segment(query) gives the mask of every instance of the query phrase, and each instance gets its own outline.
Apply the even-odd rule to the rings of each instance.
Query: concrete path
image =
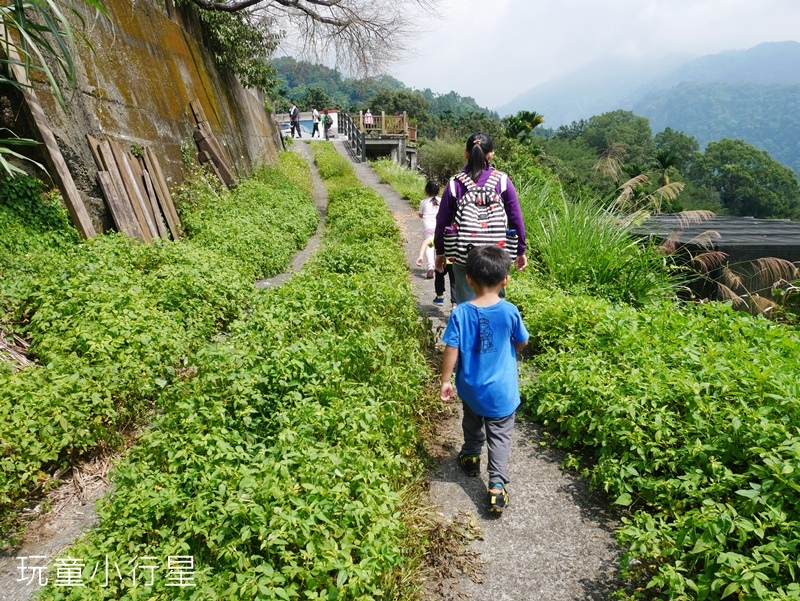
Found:
[[[487,484],[485,472],[478,478],[467,478],[454,461],[462,441],[460,425],[460,408],[455,407],[450,417],[442,424],[436,440],[430,442],[430,450],[437,463],[431,475],[430,502],[444,520],[472,521],[483,535],[469,545],[480,557],[480,570],[467,569],[444,582],[429,582],[431,595],[438,599],[473,599],[477,601],[566,601],[603,600],[620,585],[616,576],[620,550],[615,543],[614,530],[617,524],[602,496],[589,491],[587,482],[561,470],[563,454],[540,445],[544,428],[519,414],[514,439],[509,468],[511,478],[509,507],[501,518],[492,517],[485,509]],[[430,318],[439,342],[449,314],[449,302],[444,309],[432,305],[434,281],[425,279],[425,272],[414,264],[422,239],[422,224],[411,204],[386,184],[382,184],[376,172],[366,164],[353,163],[360,181],[381,193],[403,234],[411,280],[421,313]],[[333,144],[342,155],[350,157],[340,140]],[[488,462],[484,451],[482,467]],[[449,299],[449,287],[444,298]]]

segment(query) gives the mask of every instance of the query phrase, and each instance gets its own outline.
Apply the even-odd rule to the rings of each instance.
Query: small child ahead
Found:
[[[438,306],[444,306],[445,278],[446,273],[450,283],[450,302],[453,309],[456,305],[454,276],[451,265],[447,264],[444,272],[434,271],[434,281],[435,297],[432,303]],[[434,249],[434,236],[432,233],[428,238],[424,239],[420,248],[419,256],[415,262],[417,266],[422,266],[426,255]]]
[[[423,239],[427,239],[434,235],[440,203],[438,195],[440,188],[439,183],[432,181],[427,181],[425,188],[426,198],[421,201],[418,212],[419,217],[423,219]],[[426,277],[430,279],[434,278],[435,270],[435,262],[434,249],[430,247],[425,256],[427,263],[427,270]]]
[[[527,344],[529,336],[517,307],[498,296],[508,281],[511,260],[502,248],[493,245],[472,249],[467,257],[466,270],[467,281],[477,295],[475,299],[459,304],[452,312],[443,337],[445,345],[442,373],[441,398],[446,402],[453,398],[452,372],[456,368],[456,387],[463,404],[463,422],[464,443],[458,456],[458,463],[468,476],[477,476],[480,472],[480,455],[484,441],[488,445],[489,511],[500,514],[507,506],[509,497],[505,487],[511,481],[506,472],[515,420],[515,413],[520,403],[516,356]]]
[[[444,305],[444,295],[445,287],[444,276],[447,272],[450,281],[451,289],[451,305],[455,306],[454,278],[452,270],[448,265],[442,273],[435,269],[435,253],[432,241],[435,231],[440,202],[438,195],[440,187],[436,181],[427,181],[425,189],[426,198],[420,204],[418,215],[423,219],[423,241],[419,257],[416,262],[417,267],[426,264],[426,279],[434,279],[435,296],[433,303],[439,306]]]

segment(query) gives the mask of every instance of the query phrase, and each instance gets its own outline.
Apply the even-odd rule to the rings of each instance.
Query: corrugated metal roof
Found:
[[[783,258],[795,262],[800,260],[800,223],[787,220],[774,220],[743,217],[715,216],[697,223],[688,223],[677,214],[654,215],[642,225],[634,229],[634,233],[664,240],[672,237],[682,244],[692,245],[694,240],[705,232],[714,231],[720,236],[711,241],[714,249],[728,253],[730,257],[746,260],[765,257]]]

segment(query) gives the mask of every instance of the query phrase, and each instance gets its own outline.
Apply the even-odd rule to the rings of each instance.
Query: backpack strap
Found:
[[[483,187],[490,189],[496,189],[498,183],[500,183],[500,194],[507,192],[508,176],[503,172],[493,169],[489,178]],[[449,183],[451,196],[457,199],[455,181],[459,181],[465,187],[467,192],[478,187],[477,185],[466,172],[461,172],[452,177]]]
[[[456,179],[463,184],[467,191],[477,187],[477,186],[470,176],[464,172],[460,172],[452,179]],[[453,190],[450,191],[453,192]]]
[[[498,183],[502,181],[502,177],[504,174],[496,170],[492,170],[491,174],[484,185],[485,188],[490,189],[496,189]]]
[[[508,185],[508,175],[502,172],[498,172],[501,176],[500,180],[501,186],[501,194],[503,194],[507,191]]]
[[[457,191],[456,187],[455,182],[458,181],[464,186],[467,191],[476,186],[475,184],[469,175],[463,172],[461,172],[451,178],[449,184],[451,196],[457,200],[461,200],[457,195]]]

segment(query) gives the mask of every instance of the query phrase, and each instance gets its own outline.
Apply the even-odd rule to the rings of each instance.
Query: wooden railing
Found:
[[[366,138],[385,136],[406,136],[409,143],[416,144],[417,138],[417,127],[409,125],[406,113],[395,115],[387,115],[383,114],[365,117],[363,113],[352,115],[342,112],[338,112],[338,127],[339,131],[346,139],[342,141],[355,162],[366,162]]]
[[[416,126],[409,125],[409,121],[406,113],[390,115],[384,113],[373,115],[365,115],[362,111],[358,115],[353,116],[354,122],[360,130],[364,132],[368,135],[400,135],[407,136],[410,142],[417,142],[417,130]]]

